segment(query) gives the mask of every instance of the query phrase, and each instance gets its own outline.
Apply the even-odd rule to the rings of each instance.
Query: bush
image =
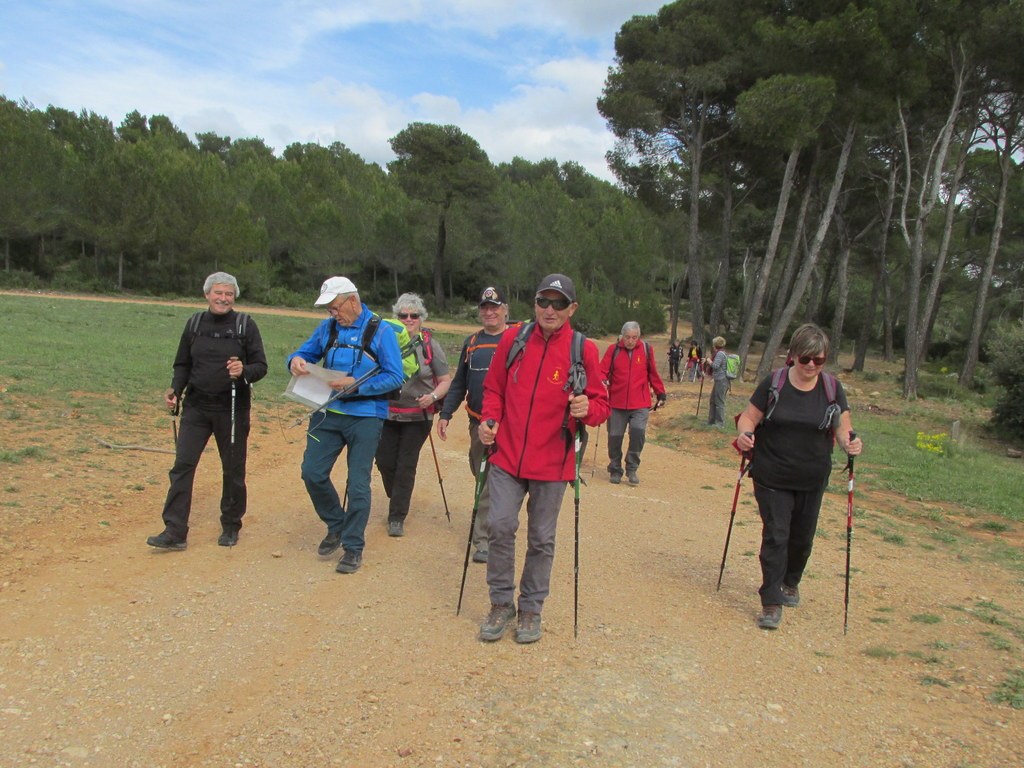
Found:
[[[1024,441],[1024,327],[1013,325],[998,330],[988,346],[991,359],[991,369],[996,382],[1003,387],[1003,392],[998,398],[994,407],[992,423],[998,431],[1010,437]]]

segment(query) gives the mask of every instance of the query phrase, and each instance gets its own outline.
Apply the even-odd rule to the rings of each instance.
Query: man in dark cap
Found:
[[[541,638],[541,612],[549,587],[554,552],[557,518],[567,483],[575,478],[573,441],[580,424],[597,427],[609,417],[607,392],[601,382],[597,345],[574,332],[568,321],[578,308],[573,280],[562,274],[551,274],[542,280],[535,295],[535,321],[503,336],[495,352],[496,360],[485,379],[479,436],[484,445],[494,445],[488,481],[491,498],[489,552],[486,571],[492,609],[479,631],[481,641],[496,641],[502,637],[515,614],[515,542],[521,504],[527,496],[527,549],[519,586],[517,643],[533,643]]]
[[[479,437],[480,415],[483,405],[484,381],[499,342],[508,327],[508,306],[503,292],[498,287],[488,286],[481,291],[478,303],[478,312],[483,328],[464,339],[456,372],[441,408],[437,428],[440,439],[446,440],[448,426],[455,412],[464,401],[469,420],[469,433],[470,439],[469,464],[474,477],[479,470],[485,448]],[[473,562],[486,563],[488,556],[488,511],[491,503],[486,483],[480,494],[472,538],[474,549]]]

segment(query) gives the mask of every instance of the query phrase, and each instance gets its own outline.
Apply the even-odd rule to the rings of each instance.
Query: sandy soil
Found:
[[[715,590],[738,464],[725,436],[680,415],[693,413],[698,385],[671,384],[669,404],[651,417],[663,445],[647,444],[638,488],[607,483],[604,434],[586,456],[580,513],[579,636],[573,634],[573,499],[567,492],[542,641],[531,646],[476,641],[476,627],[488,608],[483,566],[471,564],[461,616],[455,615],[473,491],[461,413],[447,442],[434,439],[452,519],[447,523],[429,444],[424,449],[406,537],[386,537],[384,496],[377,478],[363,567],[356,575],[342,576],[315,549],[323,533],[297,472],[303,446],[302,429],[286,429],[295,407],[267,397],[255,403],[249,467],[250,509],[237,548],[218,548],[216,459],[212,448],[200,468],[188,551],[163,553],[146,547],[145,536],[157,532],[170,455],[104,449],[95,442],[98,427],[69,417],[41,427],[22,418],[4,422],[3,448],[23,445],[29,430],[46,430],[60,460],[5,463],[0,518],[0,766],[76,766],[1016,766],[1024,764],[1024,713],[988,699],[1021,660],[1024,607],[1020,579],[983,557],[984,534],[966,531],[955,548],[930,539],[925,525],[906,529],[903,546],[882,537],[893,508],[907,503],[866,490],[858,495],[848,633],[843,633],[846,496],[839,484],[828,498],[799,608],[788,609],[776,633],[756,629],[758,525],[749,482],[745,480],[721,591]],[[170,448],[170,425],[136,427],[132,443]],[[728,408],[738,409],[750,385],[740,385]],[[108,425],[108,438],[132,420]],[[28,408],[8,396],[4,409]]]

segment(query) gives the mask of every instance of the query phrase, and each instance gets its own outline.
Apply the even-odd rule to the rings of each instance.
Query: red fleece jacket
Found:
[[[608,348],[601,362],[602,380],[608,382],[610,407],[629,411],[652,406],[651,389],[657,395],[664,395],[666,391],[657,369],[656,358],[652,348],[641,340],[633,350],[628,350],[620,341]]]

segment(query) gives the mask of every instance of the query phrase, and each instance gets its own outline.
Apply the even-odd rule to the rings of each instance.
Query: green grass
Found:
[[[911,408],[907,413],[897,417],[855,413],[855,423],[865,442],[865,452],[855,465],[858,482],[880,486],[917,500],[952,502],[974,511],[992,514],[1009,520],[1024,522],[1024,510],[1019,503],[1020,461],[977,447],[970,440],[957,446],[947,455],[938,455],[917,448],[917,432],[936,434],[949,428],[935,425],[935,416],[915,416]]]
[[[872,646],[865,649],[863,652],[868,657],[882,660],[897,658],[900,654],[896,651],[890,648],[883,646]]]
[[[924,613],[926,614],[915,614],[910,617],[910,621],[917,623],[928,624],[938,624],[943,620],[939,616],[932,614]]]
[[[1024,669],[1016,669],[1001,683],[991,698],[992,702],[1008,704],[1015,709],[1024,709]]]

